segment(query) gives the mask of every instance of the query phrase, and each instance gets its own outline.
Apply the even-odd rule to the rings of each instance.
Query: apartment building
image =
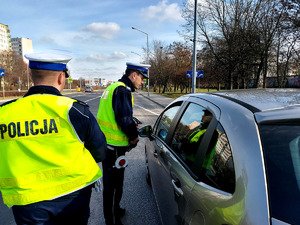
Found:
[[[28,38],[24,38],[22,37],[20,38],[16,37],[11,39],[12,50],[16,52],[23,57],[24,62],[25,60],[24,55],[27,54],[32,53],[33,51],[33,49],[32,40]]]
[[[0,51],[3,50],[9,50],[13,49],[11,47],[11,41],[10,30],[8,26],[1,23],[0,24]]]
[[[91,79],[85,79],[85,85],[88,86],[100,86],[105,87],[109,85],[110,84],[108,80],[104,78],[91,78],[93,79],[89,78]]]

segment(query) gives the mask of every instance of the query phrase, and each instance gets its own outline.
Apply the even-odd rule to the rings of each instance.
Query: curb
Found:
[[[159,105],[160,107],[164,108],[167,107],[154,100],[147,96],[142,93],[137,93],[139,94],[151,101]]]

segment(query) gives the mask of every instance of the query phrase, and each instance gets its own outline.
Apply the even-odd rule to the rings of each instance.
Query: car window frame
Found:
[[[197,181],[201,181],[201,177],[202,165],[204,161],[205,156],[208,150],[209,144],[215,130],[218,124],[218,121],[213,111],[210,110],[213,115],[213,117],[206,131],[203,136],[203,138],[200,144],[197,149],[195,159],[192,166],[190,167],[183,161],[174,150],[170,147],[171,151],[181,163],[189,172],[192,177]],[[205,107],[202,105],[192,101],[189,101],[189,102],[186,106],[184,111],[182,112],[181,116],[178,120],[176,125],[174,128],[173,134],[174,136],[174,132],[184,113],[187,109],[189,105],[193,103],[207,109],[209,108]]]
[[[177,121],[180,114],[183,108],[183,107],[186,103],[187,102],[180,100],[182,101],[177,101],[172,103],[171,105],[167,106],[164,110],[159,116],[154,125],[153,131],[153,135],[161,141],[161,142],[166,144],[166,146],[169,146],[170,140],[170,133],[173,133],[175,128],[174,125],[174,121]],[[165,140],[161,139],[157,133],[158,124],[159,124],[162,118],[162,115],[168,110],[173,107],[178,106],[179,104],[179,109],[176,114],[172,122],[168,131],[168,132],[167,136]]]
[[[208,126],[206,131],[200,144],[198,147],[196,157],[195,155],[195,160],[192,167],[193,171],[195,171],[197,176],[200,177],[201,177],[202,165],[204,161],[208,148],[214,132],[217,126],[219,121],[217,120],[215,116],[214,115],[212,119],[210,122],[209,126]]]
[[[161,114],[154,125],[156,129],[161,120],[162,115],[169,109],[180,104],[180,107],[177,112],[173,119],[169,129],[165,140],[161,139],[158,135],[156,135],[157,130],[153,134],[168,150],[172,155],[172,156],[176,158],[180,164],[190,175],[196,182],[202,182],[205,180],[203,172],[202,164],[204,163],[205,157],[209,149],[210,143],[215,131],[220,123],[220,125],[226,134],[226,132],[220,120],[221,112],[220,108],[215,105],[207,100],[197,97],[189,97],[187,100],[175,102],[166,108]],[[182,118],[184,114],[190,105],[191,104],[195,104],[210,111],[213,115],[212,119],[206,131],[200,144],[197,149],[197,153],[195,157],[195,160],[192,166],[188,166],[184,160],[180,156],[176,151],[172,149],[172,142],[176,129]],[[204,182],[203,184],[207,185],[210,189],[219,191],[222,193],[227,193],[232,196],[232,193],[219,189]],[[229,142],[227,143],[231,146]]]
[[[230,191],[227,189],[226,191],[223,185],[222,186],[219,186],[219,182],[217,181],[216,183],[215,179],[211,179],[208,174],[206,174],[205,170],[202,169],[200,179],[203,183],[212,188],[222,192],[222,193],[226,193],[230,195],[231,195],[235,192],[236,184],[236,172],[234,164],[235,164],[235,161],[233,157],[231,145],[230,146],[229,140],[224,128],[219,120],[218,122],[217,120],[217,125],[215,129],[218,129],[223,131],[222,134],[225,135],[227,141],[229,146],[229,149],[231,153],[231,156],[227,158],[229,159],[230,157],[233,164],[234,176],[234,189]],[[210,180],[210,183],[206,182],[206,180]],[[230,161],[228,159],[225,164],[226,164]],[[227,186],[229,183],[230,182],[226,182]],[[210,143],[208,143],[208,147],[210,145]],[[210,148],[207,148],[207,149],[208,150]],[[214,185],[210,184],[213,183]],[[213,159],[215,157],[214,155]],[[218,144],[218,141],[217,142]],[[223,146],[224,148],[224,145]]]
[[[184,100],[178,101],[170,105],[161,113],[154,126],[154,136],[160,140],[168,149],[172,154],[181,164],[196,181],[201,181],[201,174],[202,168],[201,166],[204,160],[210,141],[219,121],[221,112],[217,106],[210,102],[204,99],[197,97],[190,96],[190,97]],[[210,123],[203,137],[203,141],[201,143],[198,147],[196,156],[195,161],[193,165],[193,172],[191,169],[182,159],[171,147],[172,139],[174,135],[175,130],[183,115],[186,110],[191,103],[197,104],[198,105],[209,110],[213,115],[212,121]],[[181,103],[180,107],[175,116],[171,124],[165,140],[161,139],[157,134],[156,136],[158,123],[160,122],[161,118],[165,111]]]

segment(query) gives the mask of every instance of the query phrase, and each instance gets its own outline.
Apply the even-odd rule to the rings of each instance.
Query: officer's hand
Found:
[[[131,141],[130,142],[131,145],[136,145],[139,140],[138,136],[137,138]]]

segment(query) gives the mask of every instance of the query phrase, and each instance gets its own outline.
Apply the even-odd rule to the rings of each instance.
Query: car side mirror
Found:
[[[152,133],[152,129],[151,125],[147,125],[149,126],[145,126],[139,129],[138,132],[139,136],[142,137],[146,137],[151,138]]]

